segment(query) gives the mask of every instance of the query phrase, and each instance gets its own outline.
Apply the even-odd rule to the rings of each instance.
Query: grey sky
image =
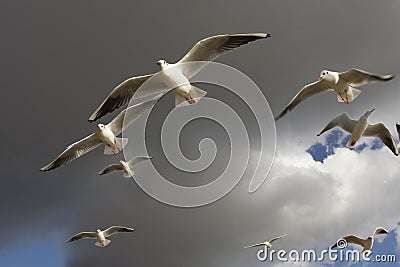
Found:
[[[322,69],[342,71],[355,67],[373,72],[399,74],[400,48],[400,1],[326,1],[310,0],[294,1],[278,0],[273,1],[111,1],[1,1],[0,6],[0,26],[3,36],[0,42],[3,102],[0,108],[3,122],[0,189],[1,228],[10,230],[2,233],[0,251],[16,240],[43,239],[56,232],[60,238],[60,248],[66,255],[66,266],[130,266],[134,263],[141,266],[257,266],[253,254],[242,250],[243,245],[289,232],[290,223],[281,225],[266,214],[273,211],[279,215],[287,201],[284,192],[295,190],[292,182],[279,183],[275,190],[282,190],[271,199],[265,196],[275,186],[268,182],[254,195],[247,194],[248,178],[223,199],[209,206],[192,209],[175,208],[160,203],[149,197],[132,181],[116,175],[98,177],[97,171],[122,157],[103,156],[100,148],[60,169],[47,173],[40,173],[38,169],[48,163],[69,144],[94,131],[96,125],[87,123],[87,118],[114,86],[128,77],[156,72],[156,61],[162,58],[172,62],[178,60],[200,39],[217,34],[249,32],[271,32],[272,38],[256,42],[221,57],[217,61],[233,66],[248,75],[262,90],[274,114],[278,114],[302,86],[315,80]],[[278,155],[290,154],[293,143],[305,148],[319,140],[316,135],[334,115],[347,111],[356,118],[371,106],[377,109],[371,118],[373,122],[383,121],[394,133],[394,123],[400,120],[398,103],[400,82],[398,78],[388,83],[365,86],[361,95],[350,105],[337,103],[335,94],[328,93],[306,101],[278,122]],[[138,230],[131,235],[116,236],[109,248],[101,250],[86,241],[63,245],[63,241],[76,232],[108,227],[113,224],[132,226]],[[189,146],[183,149],[190,155],[191,142],[197,144],[200,137],[211,135],[225,147],[224,134],[214,123],[196,122],[199,130],[187,129],[182,133],[194,136],[192,141],[187,135],[183,140]],[[304,205],[320,201],[325,203],[324,186],[316,184],[314,189],[320,193]],[[99,120],[107,123],[120,111],[117,111]],[[310,239],[316,242],[330,242],[331,236],[323,236],[322,240]],[[170,96],[165,101],[166,111],[173,102]],[[200,183],[209,180],[207,172]],[[219,165],[210,171],[221,171]],[[192,177],[177,177],[182,181]]]

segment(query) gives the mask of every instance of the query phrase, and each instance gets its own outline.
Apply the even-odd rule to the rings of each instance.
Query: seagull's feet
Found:
[[[348,93],[346,90],[345,95],[344,103],[346,104],[349,104],[350,100],[349,102]]]
[[[192,96],[190,94],[187,99],[187,102],[190,104],[195,104],[196,103]]]

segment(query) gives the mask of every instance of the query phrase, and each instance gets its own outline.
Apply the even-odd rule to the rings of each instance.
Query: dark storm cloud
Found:
[[[86,241],[65,245],[68,256],[65,266],[125,266],[135,264],[142,266],[243,266],[250,256],[241,250],[245,242],[253,241],[254,233],[265,232],[265,237],[282,234],[262,211],[280,207],[278,200],[254,202],[251,210],[247,205],[240,205],[240,201],[251,201],[252,194],[244,196],[249,181],[245,180],[225,198],[209,206],[192,209],[175,208],[162,204],[147,196],[133,181],[113,175],[98,178],[97,171],[107,164],[121,158],[103,156],[101,148],[64,167],[48,173],[39,173],[38,169],[50,161],[68,145],[93,131],[96,125],[87,123],[87,118],[113,87],[127,77],[155,72],[157,59],[163,58],[174,63],[200,39],[216,34],[246,32],[272,32],[272,38],[248,45],[218,59],[242,71],[253,79],[263,91],[276,115],[302,86],[314,80],[323,68],[341,71],[354,67],[376,72],[398,74],[400,38],[399,31],[398,1],[373,2],[357,1],[280,1],[254,1],[206,1],[190,2],[178,1],[144,2],[122,1],[117,2],[105,1],[62,2],[58,1],[5,1],[0,4],[0,23],[3,35],[1,46],[3,100],[0,109],[3,123],[0,189],[1,228],[19,232],[17,236],[2,232],[1,250],[16,238],[23,239],[48,235],[47,231],[61,232],[66,238],[76,232],[117,224],[136,227],[137,231],[131,235],[118,236],[107,249],[101,250]],[[306,140],[340,110],[358,113],[360,109],[375,103],[379,90],[387,90],[390,96],[395,96],[399,83],[395,80],[389,84],[369,85],[357,100],[360,106],[338,104],[333,94],[320,95],[302,104],[278,123],[278,146],[285,147],[295,131],[300,140]],[[183,136],[186,149],[191,150],[192,142],[196,144],[201,137],[211,134],[203,128],[212,130],[216,140],[224,138],[224,132],[214,125],[198,122],[199,132],[195,133],[193,129],[186,130],[195,140]],[[100,119],[103,123],[110,121],[119,111]],[[391,107],[381,105],[385,111]]]

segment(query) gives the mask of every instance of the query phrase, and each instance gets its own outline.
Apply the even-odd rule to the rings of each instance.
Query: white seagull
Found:
[[[147,110],[157,103],[162,94],[160,94],[149,100],[130,107],[124,110],[107,125],[102,124],[98,124],[96,132],[68,146],[65,151],[60,154],[57,158],[47,165],[40,169],[42,171],[48,171],[68,163],[76,159],[103,144],[105,145],[104,154],[114,154],[119,153],[126,145],[129,139],[125,138],[121,138],[115,137],[118,135],[127,127],[131,124],[141,115]],[[125,124],[123,123],[125,118]]]
[[[139,157],[135,157],[130,160],[126,162],[122,160],[119,160],[120,164],[113,164],[108,166],[97,174],[102,175],[110,173],[110,172],[122,170],[124,173],[124,177],[125,177],[129,178],[134,176],[131,170],[134,166],[144,161],[152,159],[152,157],[143,156]]]
[[[337,126],[350,133],[351,133],[351,137],[346,145],[348,148],[354,147],[357,142],[361,137],[361,136],[376,137],[380,138],[385,145],[398,157],[398,150],[396,144],[392,135],[383,123],[372,124],[368,124],[368,119],[371,114],[375,109],[366,112],[362,115],[358,121],[350,119],[346,112],[334,118],[317,136],[319,136],[323,133]]]
[[[287,234],[277,237],[274,238],[268,241],[262,242],[263,243],[259,243],[252,245],[246,246],[243,248],[250,248],[254,247],[265,246],[269,249],[272,248],[272,242],[273,242],[283,237],[287,236]]]
[[[133,228],[124,227],[120,226],[112,226],[107,229],[103,231],[99,229],[96,230],[96,232],[82,232],[75,235],[65,242],[70,242],[82,239],[97,239],[95,245],[100,247],[104,247],[108,245],[108,244],[112,241],[105,238],[107,238],[114,234],[118,233],[127,232],[134,232]]]
[[[342,73],[325,70],[321,71],[318,81],[314,82],[303,87],[284,109],[275,119],[276,121],[283,117],[287,113],[293,109],[303,101],[313,96],[323,92],[334,90],[337,94],[337,98],[339,102],[343,102],[347,104],[353,101],[361,92],[360,90],[354,87],[362,86],[371,83],[384,81],[388,81],[394,78],[394,75],[382,75],[370,73],[359,69],[351,69]]]
[[[159,60],[157,63],[158,67],[161,72],[161,82],[165,91],[165,84],[176,93],[175,101],[176,105],[186,101],[190,104],[197,103],[195,102],[206,94],[206,92],[190,84],[189,79],[206,64],[202,64],[195,66],[192,64],[184,64],[189,62],[212,61],[221,55],[245,44],[260,39],[272,36],[266,33],[248,33],[246,34],[229,34],[213,36],[202,40],[195,44],[194,46],[181,60],[174,64],[168,63],[164,60]],[[143,83],[155,74],[148,74],[150,75],[139,76],[127,79],[112,90],[112,91],[89,118],[90,122],[94,121],[129,102],[137,90]],[[183,64],[178,69],[173,67]]]
[[[388,234],[388,231],[382,227],[377,227],[372,235],[370,236],[366,239],[362,239],[354,235],[352,235],[346,236],[340,239],[329,247],[332,249],[338,246],[339,241],[342,239],[346,241],[347,243],[351,243],[359,245],[363,247],[362,253],[366,252],[371,250],[373,246],[373,241],[375,236],[381,234]]]

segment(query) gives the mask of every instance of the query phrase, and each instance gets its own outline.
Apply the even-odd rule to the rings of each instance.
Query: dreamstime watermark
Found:
[[[213,139],[207,137],[202,139],[198,144],[200,155],[196,160],[188,159],[182,152],[180,141],[182,129],[198,118],[211,120],[221,126],[228,136],[230,147],[229,159],[223,171],[209,183],[199,186],[186,186],[175,184],[169,180],[166,174],[162,175],[151,162],[146,163],[146,177],[134,176],[136,183],[150,196],[166,204],[182,207],[194,207],[209,204],[221,198],[230,192],[239,183],[250,163],[254,167],[249,175],[251,179],[248,189],[250,193],[254,192],[263,184],[271,168],[275,153],[276,141],[275,121],[269,105],[262,92],[250,78],[241,72],[229,66],[213,62],[189,62],[168,69],[168,74],[177,77],[189,77],[191,84],[195,83],[208,84],[221,87],[229,91],[228,97],[236,97],[246,104],[258,126],[259,138],[258,147],[251,146],[245,119],[240,116],[235,108],[229,105],[224,101],[206,96],[202,97],[195,105],[189,105],[185,102],[171,110],[159,127],[161,127],[161,140],[162,152],[170,165],[190,179],[191,173],[198,173],[206,170],[214,163],[217,153],[217,147]],[[123,135],[130,139],[128,146],[124,151],[125,158],[129,159],[131,151],[143,151],[150,156],[147,152],[146,131],[149,121],[149,113],[144,115],[144,126],[139,125],[130,127],[125,130]],[[136,92],[129,105],[133,105],[141,99],[161,92],[165,93],[172,90],[165,85],[166,78],[165,73],[159,72],[145,82]],[[174,87],[184,84],[186,80],[178,78]],[[144,129],[140,137],[136,129]],[[198,130],[207,133],[207,128]],[[250,162],[251,155],[254,160]]]
[[[342,250],[347,247],[347,241],[343,239],[338,239],[337,244],[338,250],[332,249],[326,249],[319,251],[313,249],[300,251],[295,249],[289,251],[283,250],[279,250],[269,249],[265,246],[257,252],[257,259],[263,262],[268,261],[272,262],[276,261],[283,262],[325,262],[332,261],[349,262],[353,263],[362,261],[369,262],[392,263],[397,261],[396,255],[390,254],[381,254],[373,255],[371,251],[361,252],[357,250],[348,249]]]

